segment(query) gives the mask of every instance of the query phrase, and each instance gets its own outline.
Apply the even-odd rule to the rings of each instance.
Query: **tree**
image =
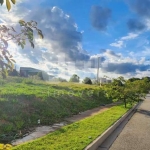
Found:
[[[16,0],[6,0],[6,6],[8,10],[8,12],[11,8],[11,2],[14,4],[16,4]],[[5,0],[0,0],[0,4],[3,5],[4,1]]]
[[[28,40],[33,48],[34,48],[34,42],[33,30],[36,30],[41,38],[43,39],[43,35],[41,30],[37,28],[37,22],[34,21],[26,22],[24,20],[20,20],[19,23],[21,27],[19,34],[12,26],[9,27],[4,25],[0,25],[0,73],[4,79],[5,78],[7,77],[8,71],[12,71],[13,69],[13,65],[15,62],[16,61],[12,58],[13,56],[9,53],[8,46],[8,42],[12,40],[14,42],[23,48],[24,48],[25,44],[26,44],[26,40]],[[6,6],[8,10],[8,12],[11,8],[11,3],[14,4],[16,4],[16,0],[0,0],[0,4],[3,5],[4,1],[6,2]]]
[[[133,78],[135,77],[128,79],[128,81],[133,82],[137,80],[140,80],[140,78]]]
[[[83,81],[84,84],[92,84],[92,82],[90,78],[88,77],[86,77]]]
[[[20,20],[19,22],[20,28],[20,32],[18,32],[11,26],[0,25],[0,69],[1,69],[0,71],[2,75],[3,78],[6,78],[7,74],[7,73],[9,70],[13,70],[13,68],[15,61],[10,53],[8,49],[9,41],[12,41],[17,44],[23,49],[27,41],[32,45],[30,46],[34,48],[34,31],[38,31],[37,32],[41,39],[43,39],[43,35],[41,30],[37,28],[37,22],[34,21],[26,22],[24,20]]]
[[[117,79],[114,79],[111,84],[108,84],[104,86],[104,89],[106,93],[106,96],[116,102],[117,101],[123,101],[125,105],[126,108],[126,100],[125,95],[127,94],[124,94],[128,92],[126,91],[125,93],[125,86],[118,77]]]
[[[114,101],[120,101],[124,102],[124,105],[126,108],[127,104],[127,103],[131,103],[131,105],[134,101],[138,101],[148,93],[148,88],[149,90],[148,84],[144,81],[146,80],[136,80],[132,82],[128,82],[121,77],[120,79],[120,77],[116,79],[110,84],[105,85],[104,88],[106,95],[106,96]]]
[[[69,81],[70,82],[80,82],[80,79],[78,75],[74,74],[73,74]]]
[[[149,83],[150,81],[150,77],[143,77],[142,80],[144,80],[144,81]]]

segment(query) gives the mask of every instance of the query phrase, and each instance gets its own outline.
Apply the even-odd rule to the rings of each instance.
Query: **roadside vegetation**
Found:
[[[41,125],[50,125],[54,123],[62,121],[65,118],[79,113],[99,106],[103,104],[111,103],[112,101],[106,98],[104,93],[99,86],[93,85],[87,85],[76,83],[77,84],[71,83],[47,83],[43,81],[34,80],[26,78],[13,77],[9,77],[6,79],[1,79],[0,82],[0,143],[7,143],[17,138],[21,137],[29,131],[34,127],[38,125],[38,119]]]
[[[123,102],[125,107],[126,107],[128,103],[133,104],[134,102],[138,102],[144,98],[149,91],[150,89],[150,79],[149,77],[145,77],[141,79],[137,78],[132,78],[128,80],[126,80],[122,77],[118,77],[117,79],[113,79],[113,82],[109,84],[105,84],[103,87],[104,92],[105,90],[106,96],[106,97],[110,99],[115,102],[118,101],[119,101]]]
[[[40,149],[55,150],[79,150],[83,149],[95,139],[100,135],[107,129],[117,120],[128,110],[131,108],[131,105],[128,105],[127,109],[126,107],[125,109],[123,105],[118,105],[120,106],[115,106],[106,111],[101,113],[97,115],[92,116],[82,120],[66,126],[58,130],[43,137],[38,139],[31,142],[26,143],[19,146],[13,147],[13,150],[27,150],[31,149],[42,150]]]
[[[137,78],[133,78],[126,80],[122,77],[114,79],[112,83],[100,86],[98,85],[92,85],[91,79],[87,77],[83,80],[84,84],[80,84],[80,77],[76,74],[72,75],[69,82],[61,78],[58,79],[59,83],[51,83],[28,78],[14,77],[7,77],[8,75],[19,76],[19,73],[14,68],[15,61],[9,51],[9,41],[16,43],[23,49],[28,41],[34,49],[34,33],[36,31],[42,40],[44,37],[41,30],[37,26],[37,22],[33,21],[27,22],[21,19],[19,22],[20,27],[20,31],[13,28],[13,26],[0,25],[0,74],[0,97],[0,144],[0,149],[8,149],[12,147],[5,143],[9,143],[14,139],[22,137],[36,126],[41,125],[50,125],[57,122],[63,121],[65,118],[96,107],[113,102],[120,102],[125,105],[116,106],[101,114],[90,117],[79,122],[74,123],[35,141],[13,148],[19,150],[40,149],[83,149],[98,136],[101,134],[118,119],[129,109],[128,104],[130,104],[130,108],[135,102],[139,102],[150,90],[150,78],[146,77],[142,79]],[[12,4],[16,4],[16,0],[0,0],[0,5],[6,4],[7,10],[11,9]]]
[[[133,79],[126,80],[122,77],[113,80],[112,83],[106,84],[101,86],[69,82],[54,82],[52,83],[34,79],[17,77],[9,77],[6,79],[0,79],[0,142],[6,144],[17,138],[23,137],[27,133],[31,131],[34,127],[39,125],[37,120],[40,120],[40,125],[50,125],[54,123],[63,121],[65,118],[96,107],[113,102],[117,102],[124,103],[125,108],[128,104],[133,105],[133,103],[138,102],[148,93],[150,85],[149,83],[150,81],[148,77],[141,79],[131,78]]]

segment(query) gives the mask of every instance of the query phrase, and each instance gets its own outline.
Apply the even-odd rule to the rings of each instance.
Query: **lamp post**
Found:
[[[99,63],[100,65],[99,59],[100,57],[98,55],[98,60],[97,73],[97,81],[99,84]]]

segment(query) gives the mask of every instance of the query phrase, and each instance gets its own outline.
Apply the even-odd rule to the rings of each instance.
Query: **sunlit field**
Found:
[[[17,77],[15,78],[9,77],[5,80],[1,79],[0,82],[0,143],[7,143],[14,139],[18,138],[27,132],[30,128],[38,125],[37,121],[40,119],[41,125],[50,125],[56,122],[60,122],[65,118],[86,110],[94,108],[99,106],[102,104],[111,103],[111,101],[104,97],[104,93],[101,91],[99,86],[94,85],[90,85],[69,83],[52,83],[41,81],[25,78],[21,78]]]

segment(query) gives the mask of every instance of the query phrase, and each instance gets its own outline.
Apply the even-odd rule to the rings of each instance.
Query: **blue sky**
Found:
[[[73,73],[77,73],[82,78],[88,76],[92,78],[96,77],[97,63],[98,56],[100,59],[100,77],[106,75],[112,78],[123,76],[127,78],[149,76],[149,72],[150,68],[149,64],[150,59],[149,55],[150,51],[150,0],[144,0],[141,4],[141,0],[88,0],[42,0],[40,1],[36,0],[32,2],[28,0],[21,0],[14,6],[13,6],[11,11],[7,12],[5,7],[2,5],[0,17],[1,18],[0,23],[10,24],[11,23],[17,28],[15,24],[19,19],[23,19],[27,21],[34,20],[38,22],[38,26],[42,30],[45,37],[42,41],[37,38],[35,40],[36,46],[33,50],[28,44],[23,51],[12,43],[10,43],[12,53],[17,60],[17,66],[31,66],[36,68],[45,70],[51,74],[58,76],[63,77],[68,79]]]

